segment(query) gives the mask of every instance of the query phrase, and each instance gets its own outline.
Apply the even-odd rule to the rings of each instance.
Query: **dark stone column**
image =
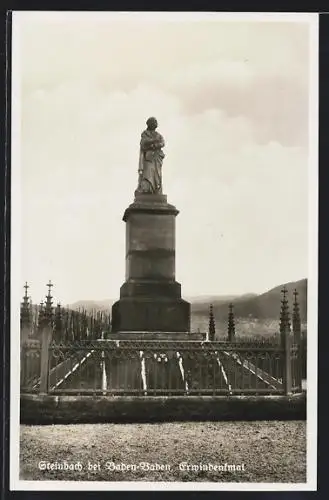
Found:
[[[181,298],[181,285],[175,281],[175,221],[178,211],[174,206],[167,203],[167,197],[163,195],[140,194],[136,193],[134,202],[125,211],[123,219],[126,223],[126,280],[120,290],[120,300],[113,305],[112,312],[112,332],[124,331],[147,332],[190,332],[190,304]]]

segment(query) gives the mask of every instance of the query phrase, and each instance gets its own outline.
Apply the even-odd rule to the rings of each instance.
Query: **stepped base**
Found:
[[[201,341],[201,342],[206,340],[206,333],[196,333],[174,332],[141,332],[135,331],[131,332],[125,331],[121,331],[114,333],[110,334],[106,340],[111,341],[133,340],[152,341]]]
[[[173,299],[161,297],[148,298],[138,297],[125,297],[116,302],[112,308],[112,332],[190,332],[190,304],[182,299]]]
[[[112,308],[112,332],[136,332],[136,336],[142,332],[149,332],[166,335],[179,332],[186,333],[190,331],[190,304],[181,298],[181,285],[175,279],[175,221],[178,211],[175,206],[168,204],[166,194],[145,194],[136,192],[134,201],[125,211],[123,218],[126,224],[126,256],[125,282],[120,289],[120,300],[115,303]]]

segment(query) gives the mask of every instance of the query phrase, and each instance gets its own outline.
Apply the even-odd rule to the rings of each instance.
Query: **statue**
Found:
[[[139,176],[137,193],[162,194],[162,165],[165,155],[162,150],[165,145],[164,139],[156,130],[158,124],[156,118],[152,117],[147,120],[147,129],[141,133],[141,138],[140,145],[139,166],[138,170]]]

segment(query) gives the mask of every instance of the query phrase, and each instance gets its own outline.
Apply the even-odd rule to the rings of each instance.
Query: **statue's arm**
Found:
[[[154,142],[154,140],[143,137],[143,134],[141,137],[140,146],[143,151],[150,149],[150,148]]]
[[[158,142],[159,147],[162,148],[165,146],[165,142],[163,137],[159,134],[159,138],[157,142]]]
[[[165,146],[165,142],[163,137],[159,134],[158,133],[158,137],[154,142],[155,149],[160,149],[164,147]]]
[[[143,133],[142,133],[141,137],[140,146],[142,150],[142,151],[146,151],[150,149],[160,149],[164,147],[165,146],[165,142],[162,136],[159,133],[156,139],[150,139],[145,137]]]

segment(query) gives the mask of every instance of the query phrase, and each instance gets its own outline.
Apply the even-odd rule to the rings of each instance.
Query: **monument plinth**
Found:
[[[190,304],[181,298],[181,285],[175,281],[175,218],[179,212],[174,206],[167,203],[167,197],[162,194],[145,194],[136,192],[134,202],[126,209],[123,218],[126,224],[126,266],[125,281],[120,290],[120,300],[113,305],[112,312],[112,332],[190,332]]]

